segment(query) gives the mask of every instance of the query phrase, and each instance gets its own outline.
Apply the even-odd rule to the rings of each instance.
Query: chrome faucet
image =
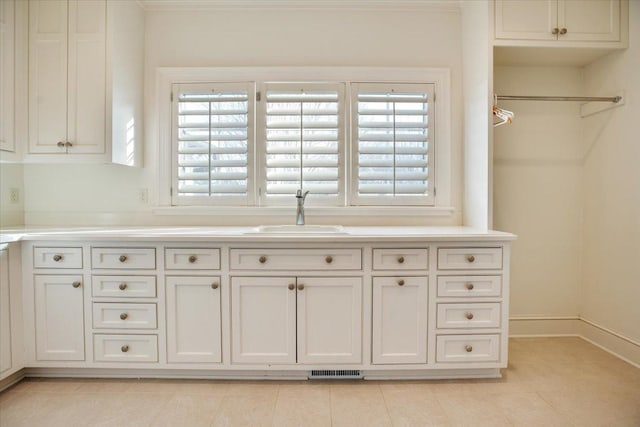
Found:
[[[309,191],[302,193],[302,189],[298,189],[296,195],[297,202],[296,219],[296,225],[305,225],[304,204],[306,197],[309,193]]]

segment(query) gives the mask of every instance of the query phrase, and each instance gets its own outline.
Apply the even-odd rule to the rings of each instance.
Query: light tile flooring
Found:
[[[640,426],[640,371],[579,338],[547,338],[543,339],[511,339],[510,344],[510,364],[502,379],[494,380],[311,382],[277,382],[154,380],[26,380],[0,394],[0,426],[65,426],[263,426],[421,426],[430,425],[475,426]]]

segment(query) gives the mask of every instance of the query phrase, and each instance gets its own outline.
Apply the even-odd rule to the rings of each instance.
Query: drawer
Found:
[[[156,276],[92,276],[92,296],[97,297],[137,298],[152,298],[156,296]]]
[[[92,261],[92,267],[98,269],[154,269],[156,265],[155,258],[155,248],[97,248],[93,247],[91,251]]]
[[[499,361],[499,355],[500,335],[438,335],[436,338],[436,362],[495,362]]]
[[[98,329],[102,328],[115,329],[155,329],[157,325],[156,304],[116,303],[93,303],[93,327]]]
[[[82,255],[82,247],[34,247],[34,253],[33,264],[34,268],[83,268]]]
[[[454,328],[498,328],[500,325],[500,315],[501,310],[500,303],[464,303],[460,304],[437,304],[437,328],[441,329]]]
[[[497,247],[495,248],[438,248],[438,268],[443,270],[466,269],[470,270],[483,269],[502,269],[502,248]]]
[[[98,362],[158,362],[158,347],[156,335],[94,335],[94,359]]]
[[[428,270],[428,249],[424,248],[425,249],[373,249],[373,270]]]
[[[437,297],[499,297],[501,294],[502,276],[438,276],[437,283]]]
[[[297,271],[312,270],[361,270],[361,249],[231,249],[230,254],[230,263],[231,269],[253,270],[293,270]]]
[[[165,249],[165,269],[170,270],[220,270],[220,249],[200,248],[194,249],[172,248]]]

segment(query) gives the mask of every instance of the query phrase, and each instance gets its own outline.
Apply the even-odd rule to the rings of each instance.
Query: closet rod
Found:
[[[616,103],[620,102],[622,98],[621,96],[607,97],[580,97],[558,96],[516,96],[498,95],[496,100],[519,100],[542,101],[569,101],[592,102],[609,102]]]

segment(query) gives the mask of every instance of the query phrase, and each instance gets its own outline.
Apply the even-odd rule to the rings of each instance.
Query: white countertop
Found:
[[[344,227],[345,234],[322,233],[318,234],[264,233],[256,233],[256,227],[227,227],[195,226],[183,227],[168,226],[164,227],[89,227],[85,228],[45,227],[12,228],[0,230],[0,243],[8,243],[25,240],[74,241],[89,240],[112,241],[219,241],[230,242],[234,241],[255,242],[327,242],[406,241],[460,241],[471,240],[494,241],[508,241],[516,239],[515,235],[505,232],[480,230],[469,227],[430,227],[408,226],[382,226]]]

